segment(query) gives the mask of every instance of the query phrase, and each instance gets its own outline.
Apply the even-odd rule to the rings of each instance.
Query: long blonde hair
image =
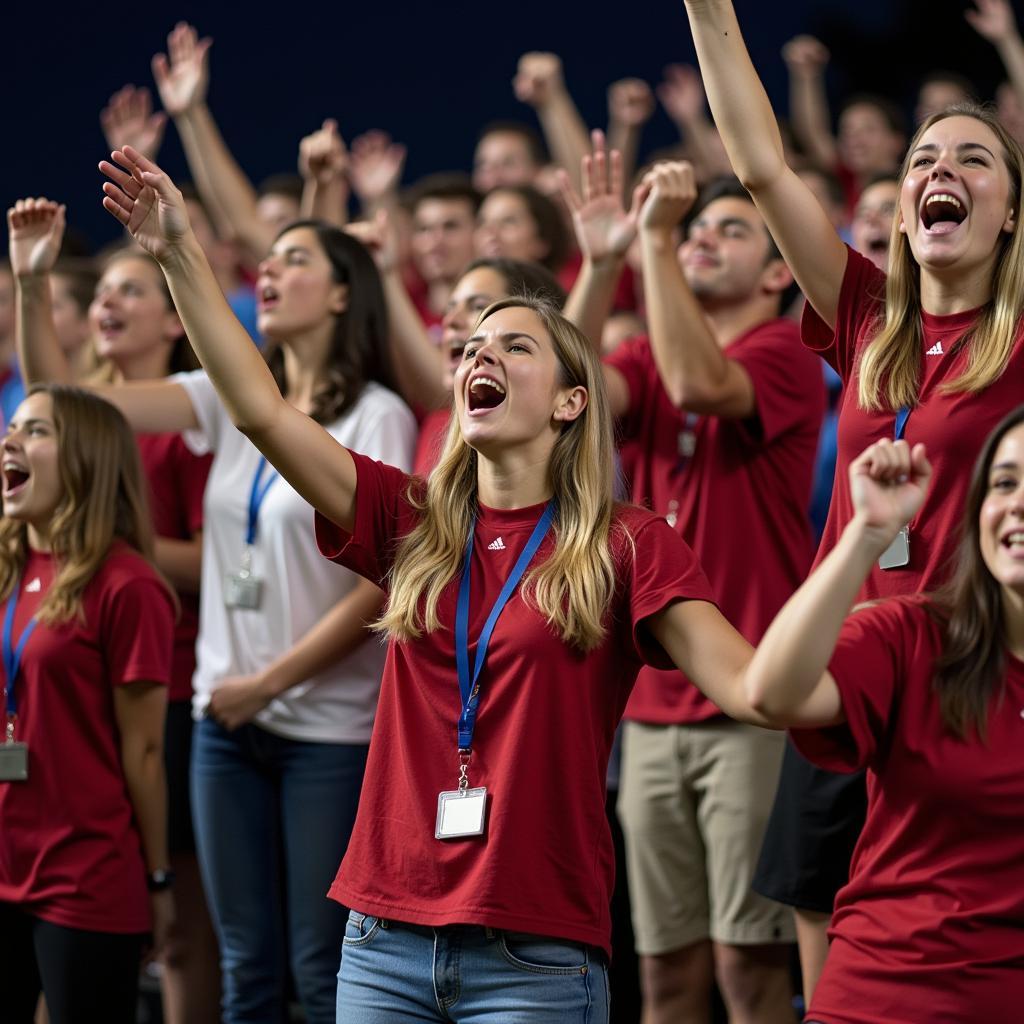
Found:
[[[28,394],[45,393],[51,397],[58,452],[58,474],[63,494],[50,522],[49,539],[57,573],[37,612],[38,620],[53,625],[81,616],[83,592],[118,538],[149,558],[153,555],[153,534],[146,501],[139,455],[134,435],[121,413],[107,402],[79,388],[50,384],[34,386]],[[6,517],[0,518],[0,600],[7,600],[20,579],[27,557],[27,523]]]
[[[605,618],[617,581],[609,543],[614,507],[613,491],[614,457],[612,423],[599,361],[586,337],[547,301],[515,296],[491,304],[479,317],[478,326],[500,309],[524,307],[538,315],[550,336],[559,363],[562,387],[585,387],[589,402],[577,419],[564,424],[550,456],[548,475],[557,509],[553,524],[554,548],[549,558],[526,575],[523,596],[534,605],[564,642],[586,652],[599,645],[605,634]],[[439,462],[425,487],[413,483],[408,500],[423,513],[416,526],[399,543],[392,572],[389,604],[375,625],[394,639],[403,642],[439,628],[437,604],[446,586],[460,574],[467,542],[477,511],[477,454],[464,440],[457,417],[453,415]]]
[[[1020,229],[1020,204],[1024,164],[1024,151],[989,110],[971,103],[956,104],[928,118],[915,133],[899,176],[900,187],[909,173],[911,157],[923,134],[939,121],[956,116],[971,117],[988,127],[999,138],[1010,179],[1010,204],[1016,215],[1013,232],[999,235],[992,285],[992,298],[959,344],[968,348],[967,368],[960,376],[941,385],[945,393],[961,392],[976,393],[991,385],[1005,370],[1024,308],[1024,233]],[[920,391],[922,331],[921,319],[920,268],[912,253],[907,235],[899,230],[899,217],[893,220],[890,244],[890,259],[885,298],[885,312],[875,336],[864,349],[859,366],[858,402],[862,409],[873,410],[916,406]]]

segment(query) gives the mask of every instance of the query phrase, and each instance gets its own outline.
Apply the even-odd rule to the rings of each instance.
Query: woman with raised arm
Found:
[[[105,206],[162,265],[191,340],[236,423],[316,509],[320,550],[386,588],[390,598],[378,626],[391,639],[357,827],[330,895],[351,907],[338,993],[338,1021],[374,1024],[404,1020],[561,1022],[567,1013],[605,1022],[612,850],[604,811],[606,767],[615,727],[642,662],[683,668],[725,710],[760,721],[739,689],[750,648],[718,613],[693,554],[659,516],[613,503],[612,427],[598,361],[588,341],[548,304],[519,297],[495,303],[481,314],[454,378],[454,413],[440,462],[427,483],[347,449],[285,400],[224,303],[191,233],[179,191],[155,165],[130,149],[105,162]]]
[[[45,995],[51,1024],[134,1024],[140,961],[150,931],[155,953],[162,952],[173,917],[166,833],[166,799],[162,749],[167,684],[171,678],[175,598],[152,564],[153,542],[138,452],[125,419],[106,402],[75,388],[36,386],[17,409],[2,440],[3,516],[0,520],[0,595],[5,603],[3,638],[4,737],[0,742],[0,984],[5,1022],[32,1024],[40,991]]]
[[[751,193],[808,302],[802,327],[805,344],[824,355],[846,384],[839,412],[836,483],[818,557],[832,549],[853,509],[846,470],[859,451],[885,436],[926,443],[943,486],[929,494],[917,515],[863,582],[862,598],[914,593],[944,583],[967,484],[967,469],[998,419],[1020,402],[1024,357],[1020,326],[1024,297],[1024,239],[1019,222],[1024,153],[993,116],[979,107],[953,107],[926,120],[916,133],[899,176],[899,210],[893,224],[888,276],[843,244],[806,185],[786,164],[768,99],[748,57],[730,0],[687,0],[686,6],[711,107],[736,172]],[[811,990],[828,948],[825,929],[836,891],[846,881],[850,852],[859,830],[857,782],[822,773],[788,750],[761,866],[758,890],[796,907],[806,989]]]
[[[288,993],[281,973],[286,935],[297,992],[311,1022],[333,1020],[337,952],[344,934],[345,914],[322,898],[345,847],[355,813],[383,663],[383,650],[365,633],[382,600],[376,587],[320,559],[308,528],[312,511],[233,426],[206,377],[200,373],[158,382],[129,382],[101,389],[140,431],[193,431],[188,443],[214,451],[204,505],[202,593],[193,709],[197,717],[192,758],[193,807],[200,864],[221,948],[224,1020],[280,1017]],[[363,246],[336,229],[310,221],[284,230],[260,268],[260,330],[271,342],[269,364],[252,348],[282,400],[300,406],[333,435],[407,467],[411,461],[415,424],[403,403],[384,387],[386,323],[378,275]],[[29,379],[62,378],[66,370],[31,293],[22,294],[22,356]]]
[[[155,536],[154,562],[176,589],[181,610],[175,628],[173,673],[168,695],[164,750],[168,792],[168,843],[174,877],[176,914],[165,948],[161,974],[165,1017],[169,1024],[214,1024],[220,986],[216,943],[200,880],[191,815],[189,764],[192,741],[191,700],[198,628],[203,494],[211,459],[193,454],[178,433],[149,433],[136,436],[146,480]],[[108,259],[87,312],[96,355],[103,360],[116,381],[159,379],[175,372],[195,369],[196,363],[158,266],[148,255],[131,246]],[[11,260],[20,299],[35,306],[33,318],[40,328],[59,342],[56,300],[48,316],[44,304],[53,279],[64,226],[63,208],[43,199],[19,200],[8,214]],[[17,327],[24,330],[24,316]]]
[[[807,1024],[924,1024],[971,1021],[1011,1024],[1020,1020],[1024,988],[1024,892],[1019,881],[1024,856],[1024,748],[1021,743],[1024,696],[1024,405],[999,423],[985,442],[969,480],[949,582],[936,593],[903,595],[851,608],[880,557],[923,505],[930,471],[922,446],[880,439],[851,465],[849,475],[854,511],[838,542],[774,621],[754,656],[745,685],[753,707],[777,724],[789,723],[812,689],[833,724],[823,729],[792,729],[793,742],[811,762],[836,771],[868,770],[868,816],[855,852],[850,879],[836,897],[829,956],[807,1012]]]

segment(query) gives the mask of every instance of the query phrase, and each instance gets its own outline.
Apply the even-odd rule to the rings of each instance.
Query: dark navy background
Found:
[[[589,124],[605,125],[605,89],[613,79],[635,74],[655,84],[665,63],[694,60],[682,0],[625,0],[621,3],[539,0],[494,4],[446,2],[418,5],[382,1],[305,5],[293,1],[272,4],[21,4],[3,15],[4,43],[0,77],[3,158],[0,162],[0,201],[5,209],[19,195],[45,195],[68,202],[70,221],[97,246],[117,236],[115,224],[100,208],[100,177],[94,166],[105,153],[97,115],[109,96],[127,82],[153,87],[149,58],[165,47],[167,32],[179,18],[192,20],[202,34],[213,36],[210,106],[235,154],[253,180],[294,167],[299,138],[327,116],[337,116],[346,139],[372,127],[384,127],[410,148],[405,181],[436,169],[469,168],[476,130],[489,119],[535,117],[513,98],[510,84],[519,54],[530,49],[553,50],[563,56],[568,84]],[[778,53],[784,40],[802,30],[813,30],[831,47],[836,67],[829,80],[836,97],[855,88],[891,93],[910,107],[915,81],[927,70],[943,66],[970,74],[986,98],[1003,75],[997,55],[963,20],[964,0],[736,0],[745,36],[777,109],[785,110],[785,71]],[[643,152],[673,143],[675,131],[660,109],[644,133]],[[160,160],[174,177],[188,176],[173,127],[168,132]]]

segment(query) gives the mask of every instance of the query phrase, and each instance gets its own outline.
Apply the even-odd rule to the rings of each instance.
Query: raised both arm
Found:
[[[254,260],[262,260],[272,244],[275,232],[259,218],[255,189],[231,153],[206,103],[208,84],[208,52],[213,40],[198,39],[195,28],[180,22],[168,36],[168,55],[158,54],[153,59],[152,68],[164,108],[175,122],[196,185],[222,236],[239,241]]]
[[[104,186],[104,206],[158,262],[165,275],[183,327],[235,425],[251,439],[301,496],[342,528],[352,529],[357,474],[350,454],[324,428],[288,403],[282,396],[268,366],[228,306],[213,273],[192,232],[181,193],[161,169],[131,148],[112,154],[113,163],[104,160],[99,167],[110,180]]]
[[[825,322],[834,327],[848,251],[812,192],[785,163],[782,141],[770,102],[751,62],[730,0],[686,0],[686,8],[711,109],[736,175],[751,194],[802,291]]]

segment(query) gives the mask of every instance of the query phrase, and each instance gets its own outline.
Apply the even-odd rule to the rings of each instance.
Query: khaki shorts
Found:
[[[643,955],[665,954],[704,939],[731,945],[775,944],[793,942],[794,932],[790,910],[751,891],[751,883],[779,775],[786,734],[719,719],[692,725],[650,725],[628,721],[624,726],[622,769],[618,812],[625,836],[629,888],[637,952]]]

